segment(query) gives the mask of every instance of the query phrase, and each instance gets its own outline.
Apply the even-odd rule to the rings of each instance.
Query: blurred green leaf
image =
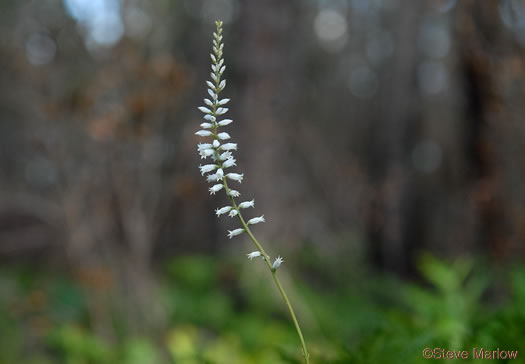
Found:
[[[138,336],[126,312],[115,311],[113,306],[106,307],[110,327],[115,329],[115,337],[110,341],[97,335],[90,327],[89,292],[78,283],[59,274],[33,272],[26,269],[7,270],[0,280],[0,316],[0,364],[23,363],[110,364],[222,364],[260,364],[301,363],[300,346],[292,323],[268,277],[249,266],[236,266],[239,272],[224,280],[224,272],[232,272],[232,264],[205,257],[181,257],[167,265],[158,299],[168,314],[162,330]],[[518,266],[499,277],[492,275],[486,264],[478,264],[466,259],[447,262],[425,255],[419,262],[424,282],[407,281],[390,276],[372,275],[361,270],[336,267],[340,278],[327,274],[320,275],[315,282],[294,282],[293,301],[314,363],[424,363],[420,352],[427,347],[462,349],[476,347],[519,349],[525,339],[525,270]],[[489,294],[495,281],[504,282],[498,289],[509,291],[496,303]],[[321,269],[326,262],[316,261],[316,269]]]

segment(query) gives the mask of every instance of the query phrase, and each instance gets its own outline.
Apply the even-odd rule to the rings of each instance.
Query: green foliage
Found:
[[[286,312],[279,303],[279,297],[267,279],[246,280],[242,273],[245,267],[209,257],[191,256],[168,262],[159,274],[161,284],[157,299],[167,310],[167,321],[164,327],[146,335],[126,329],[129,325],[117,324],[124,316],[108,317],[107,325],[119,327],[117,336],[109,336],[95,327],[90,291],[80,283],[61,274],[18,267],[4,268],[0,273],[0,364],[27,363],[105,364],[110,363],[137,364],[192,363],[229,364],[272,364],[301,363],[296,334]],[[307,269],[317,277],[299,284],[297,291],[291,292],[302,320],[313,363],[423,363],[422,350],[428,347],[471,351],[476,348],[521,350],[525,341],[525,269],[519,266],[503,268],[465,259],[447,263],[424,255],[419,262],[421,277],[418,282],[409,282],[391,277],[374,276],[346,264],[331,265],[330,273],[316,275],[316,271],[328,267],[320,263]],[[252,263],[246,269],[258,269]],[[512,362],[524,362],[522,357]]]

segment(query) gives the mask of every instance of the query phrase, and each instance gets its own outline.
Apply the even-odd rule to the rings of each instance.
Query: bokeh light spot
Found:
[[[144,38],[152,27],[152,21],[150,15],[145,11],[138,7],[129,5],[125,11],[124,18],[126,33],[129,37],[137,39],[144,39]]]
[[[348,25],[346,19],[337,11],[333,9],[324,9],[318,13],[314,21],[314,29],[318,38],[325,47],[330,50],[340,50],[345,45],[346,41]]]
[[[73,18],[86,29],[86,44],[93,46],[93,43],[103,46],[108,47],[115,45],[120,40],[124,33],[124,26],[122,22],[120,11],[120,0],[64,0],[65,7]]]
[[[26,56],[28,61],[33,65],[42,65],[50,63],[54,60],[56,52],[57,47],[55,42],[52,38],[47,35],[38,33],[33,33],[35,34],[30,35],[25,44]]]

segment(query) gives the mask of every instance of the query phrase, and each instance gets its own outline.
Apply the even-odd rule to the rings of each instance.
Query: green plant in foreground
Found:
[[[223,53],[224,44],[222,42],[222,21],[216,21],[217,32],[213,34],[214,38],[213,43],[212,66],[211,81],[207,81],[208,91],[211,99],[204,98],[205,105],[198,108],[203,112],[205,121],[200,125],[202,129],[194,134],[203,137],[210,137],[214,140],[210,143],[198,144],[198,151],[202,159],[212,158],[213,163],[199,166],[202,175],[207,174],[207,182],[215,183],[209,190],[211,195],[224,189],[232,204],[215,210],[217,216],[227,213],[231,217],[237,217],[240,221],[241,227],[228,232],[229,238],[246,232],[258,250],[246,255],[250,260],[260,257],[267,265],[289,311],[301,342],[303,353],[306,363],[309,363],[309,356],[301,330],[290,302],[277,275],[277,270],[284,261],[279,255],[272,264],[268,255],[252,233],[249,226],[259,223],[265,222],[264,215],[252,218],[246,221],[240,211],[254,206],[254,200],[237,203],[235,198],[240,196],[239,192],[230,188],[227,181],[231,180],[241,183],[243,179],[243,174],[235,173],[225,173],[226,169],[236,166],[236,161],[231,152],[237,149],[237,144],[229,142],[222,144],[231,137],[227,132],[219,132],[219,127],[223,127],[232,123],[232,119],[222,119],[223,115],[227,113],[228,108],[224,107],[230,100],[226,98],[219,100],[219,95],[224,89],[226,85],[226,79],[221,79],[226,67],[224,64]]]

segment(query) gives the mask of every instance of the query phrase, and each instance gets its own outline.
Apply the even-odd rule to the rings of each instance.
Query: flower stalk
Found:
[[[250,260],[260,257],[266,264],[281,295],[288,309],[301,343],[303,355],[306,363],[309,364],[309,356],[303,335],[290,301],[277,275],[277,270],[285,260],[279,255],[272,264],[270,258],[253,234],[249,227],[266,221],[263,215],[245,220],[240,210],[256,207],[254,199],[238,203],[235,198],[240,196],[239,192],[229,187],[228,180],[241,183],[244,177],[242,173],[228,172],[229,168],[236,166],[236,162],[232,152],[237,150],[237,143],[225,142],[232,138],[227,132],[219,131],[219,127],[223,127],[232,123],[231,119],[218,120],[230,110],[226,106],[231,99],[220,99],[219,96],[226,86],[226,80],[222,78],[225,68],[223,54],[224,45],[222,41],[222,21],[216,21],[217,31],[213,33],[213,52],[210,56],[212,61],[211,81],[206,81],[208,88],[208,93],[211,99],[205,98],[203,103],[207,106],[199,106],[199,110],[204,113],[204,120],[201,124],[201,129],[194,134],[203,137],[212,137],[212,143],[199,143],[197,149],[202,159],[211,159],[212,163],[199,166],[201,174],[206,176],[207,181],[214,184],[209,190],[210,194],[214,194],[219,191],[224,190],[230,201],[231,205],[222,207],[216,209],[217,216],[227,214],[232,218],[237,217],[242,226],[228,232],[229,238],[246,233],[252,241],[258,250],[247,255]]]

